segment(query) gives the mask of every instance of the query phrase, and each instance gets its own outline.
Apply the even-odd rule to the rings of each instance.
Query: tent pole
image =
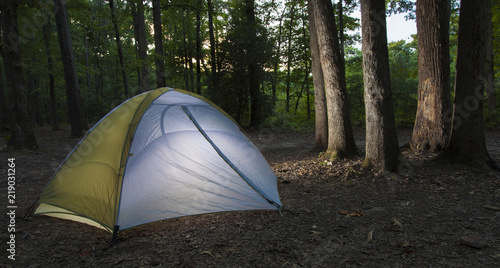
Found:
[[[109,247],[110,249],[113,246],[116,240],[119,229],[119,225],[115,225],[114,228],[111,241]]]

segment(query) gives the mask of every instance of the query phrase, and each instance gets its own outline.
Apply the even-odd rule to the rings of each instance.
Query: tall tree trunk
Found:
[[[116,12],[114,6],[114,0],[109,0],[109,5],[112,19],[113,27],[114,25],[115,40],[116,42],[119,59],[120,64],[120,68],[122,75],[122,79],[124,87],[124,93],[126,98],[130,97],[130,90],[124,62],[124,59],[122,49],[122,45],[121,41],[119,28],[118,23],[116,16]],[[154,0],[153,3],[155,2]]]
[[[66,84],[66,90],[67,104],[69,112],[71,128],[71,135],[75,137],[80,137],[87,128],[87,125],[84,116],[80,94],[80,93],[73,49],[69,28],[66,4],[66,0],[54,0],[55,5],[57,6],[55,16],[59,42],[63,65]]]
[[[337,6],[339,21],[339,36],[340,44],[341,56],[344,61],[345,56],[344,47],[345,40],[344,33],[344,25],[343,6],[343,0],[339,0]]]
[[[282,36],[282,25],[283,15],[281,15],[279,21],[277,43],[276,53],[274,62],[274,66],[272,83],[271,87],[272,91],[272,103],[274,109],[276,102],[276,95],[278,80],[279,63],[280,63]]]
[[[156,54],[155,59],[156,70],[157,84],[158,87],[166,87],[165,72],[165,67],[163,57],[163,37],[161,15],[161,9],[160,0],[152,0],[153,8],[153,16],[154,32],[155,54]]]
[[[325,91],[324,86],[324,80],[320,60],[317,33],[312,5],[309,1],[308,8],[308,13],[310,33],[311,64],[313,79],[315,99],[315,144],[313,149],[316,151],[325,151],[328,147],[328,123]]]
[[[292,56],[292,32],[295,15],[295,6],[293,3],[291,6],[290,22],[289,23],[288,34],[287,39],[288,37],[287,58],[287,66],[286,87],[286,100],[285,109],[287,113],[291,110],[289,108],[290,98],[291,74]]]
[[[140,92],[145,92],[150,90],[149,74],[147,60],[147,45],[145,20],[144,7],[143,0],[134,0],[136,1],[131,3],[132,7],[132,13],[134,17],[134,25],[135,33],[137,41],[138,51],[141,69],[140,67]]]
[[[196,15],[196,93],[200,95],[201,95],[201,64],[202,54],[201,47],[202,49],[201,40],[201,10],[203,6],[203,4],[202,0],[198,0],[197,2]]]
[[[250,55],[250,61],[248,65],[248,76],[250,96],[251,120],[250,126],[256,127],[262,122],[263,118],[262,114],[261,99],[259,87],[260,83],[260,68],[258,65],[256,57],[257,53],[258,53],[252,43],[253,42],[249,42],[249,46],[247,48],[248,55]],[[250,40],[256,40],[257,36],[256,29],[255,6],[255,0],[246,0],[246,16],[248,27],[250,30]]]
[[[450,111],[451,107],[450,84],[449,30],[450,12],[450,0],[418,0],[416,9],[418,37],[418,102],[416,118],[412,137],[410,143],[410,148],[414,151],[440,151],[444,149],[449,136],[450,123],[449,120],[445,120],[446,113]]]
[[[187,38],[187,32],[185,19],[186,15],[186,13],[184,13],[183,25],[182,29],[183,37],[183,63],[184,67],[183,74],[185,85],[185,90],[187,91],[191,90],[188,88],[190,87],[189,82],[189,74],[188,70],[189,66]]]
[[[7,104],[4,86],[3,81],[3,77],[4,73],[1,66],[0,67],[0,131],[2,131],[7,130],[7,126],[8,122],[7,113],[8,113]],[[0,32],[0,55],[2,58],[4,63],[5,63],[5,59],[3,45],[2,36]],[[2,23],[1,14],[0,17],[0,31],[2,28]]]
[[[194,65],[192,60],[193,58],[193,52],[192,41],[191,43],[189,39],[188,42],[188,44],[187,51],[189,67],[190,86],[190,90],[191,92],[195,92],[195,87],[194,76]],[[188,29],[189,32],[192,29]]]
[[[490,111],[496,111],[497,107],[495,92],[495,72],[494,68],[495,66],[494,62],[493,43],[493,36],[492,13],[492,5],[490,1],[488,8],[487,19],[486,17],[487,23],[487,28],[486,57],[486,90],[487,106]],[[496,117],[494,120],[499,121]]]
[[[20,48],[20,39],[17,18],[17,14],[15,1],[4,1],[0,3],[0,14],[2,22],[3,45],[4,49],[3,55],[6,77],[7,86],[9,93],[9,116],[10,138],[6,146],[17,150],[24,149],[38,149],[38,144],[30,121],[28,116],[27,109],[26,91],[24,83],[22,60]]]
[[[56,96],[55,91],[55,80],[53,72],[54,72],[53,64],[53,60],[51,48],[50,32],[51,24],[47,22],[42,28],[44,42],[46,53],[48,70],[49,86],[49,92],[50,114],[50,121],[54,130],[59,130],[60,128],[58,123],[57,110]]]
[[[354,156],[357,152],[349,114],[348,101],[345,78],[345,68],[340,53],[339,43],[334,14],[332,5],[330,0],[311,0],[310,4],[312,8],[317,34],[320,58],[325,87],[328,118],[328,148],[324,156],[330,159],[340,158]]]
[[[390,77],[386,27],[385,4],[385,0],[361,0],[362,45],[363,61],[364,83],[365,92],[364,94],[366,114],[366,152],[363,167],[368,168],[372,167],[380,171],[395,171],[398,167],[400,154],[394,118],[392,94],[390,84]]]
[[[213,18],[214,8],[211,0],[207,0],[208,14],[209,37],[210,41],[210,52],[211,56],[210,60],[211,68],[211,87],[214,94],[217,90],[218,81],[217,74],[217,66],[216,49],[216,45],[214,31],[214,25]],[[218,94],[215,95],[218,96]],[[216,102],[218,101],[217,99]]]
[[[450,140],[442,154],[441,158],[447,159],[454,162],[484,166],[487,164],[491,167],[500,170],[499,166],[495,164],[487,151],[485,137],[483,111],[483,106],[485,79],[486,48],[487,36],[487,18],[488,8],[490,0],[462,0],[460,10],[457,56],[453,119]]]
[[[6,130],[7,130],[7,105],[4,87],[3,80],[3,70],[0,66],[0,132]]]
[[[86,33],[84,34],[85,56],[86,76],[87,97],[87,111],[88,119],[91,123],[93,120],[94,115],[93,106],[94,106],[92,102],[91,95],[92,97],[91,90],[90,71],[89,54],[88,41],[88,37]]]

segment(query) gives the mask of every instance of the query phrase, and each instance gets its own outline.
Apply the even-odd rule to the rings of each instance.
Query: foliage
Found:
[[[201,82],[202,94],[213,101],[244,125],[248,125],[250,118],[250,98],[248,75],[248,62],[255,62],[259,68],[258,76],[265,120],[262,126],[297,129],[304,128],[314,129],[309,122],[314,116],[314,92],[310,70],[309,30],[306,0],[256,0],[256,24],[251,26],[246,23],[245,0],[212,0],[214,23],[217,77],[211,77],[211,67],[207,0],[161,0],[162,23],[164,55],[154,54],[151,0],[144,0],[146,9],[147,40],[150,56],[145,63],[139,60],[133,26],[133,18],[130,5],[131,1],[115,0],[115,8],[125,61],[125,68],[132,93],[138,94],[140,78],[138,73],[144,64],[149,67],[151,85],[155,85],[154,60],[159,57],[165,61],[167,86],[195,91],[196,86],[196,13],[200,12],[201,64]],[[87,119],[93,123],[125,99],[118,55],[108,1],[104,0],[73,0],[68,2],[71,32],[82,99]],[[30,120],[45,124],[49,123],[49,83],[46,52],[43,40],[42,26],[50,24],[50,48],[54,61],[54,69],[57,113],[61,122],[67,121],[65,85],[60,53],[54,19],[54,6],[52,0],[22,1],[18,8],[18,18],[22,42],[20,42],[27,85]],[[416,41],[408,43],[400,41],[389,44],[391,82],[394,99],[395,115],[398,126],[412,126],[415,115],[417,92],[417,64]],[[356,127],[363,127],[365,123],[362,58],[359,48],[359,20],[352,15],[358,7],[358,1],[343,0],[342,5],[344,29],[339,29],[345,40],[346,81],[352,122]],[[493,9],[494,45],[497,98],[500,78],[500,40],[499,17],[500,1],[492,1]],[[450,32],[451,80],[453,85],[459,10],[459,0],[452,0]],[[414,0],[387,0],[388,13],[406,13],[408,18],[414,18]],[[289,113],[285,109],[287,87],[289,91]],[[218,79],[218,86],[212,90],[209,86],[214,79]],[[493,118],[498,113],[486,111],[485,118]],[[250,37],[250,27],[255,27],[256,37]],[[254,54],[247,53],[249,45],[253,48]],[[335,15],[339,18],[339,10],[335,7]],[[289,75],[287,69],[288,62],[290,66]]]
[[[392,42],[389,45],[389,61],[391,72],[391,87],[393,96],[395,119],[398,126],[412,127],[415,118],[418,98],[418,70],[417,43],[415,40],[408,44],[401,40],[402,41]]]

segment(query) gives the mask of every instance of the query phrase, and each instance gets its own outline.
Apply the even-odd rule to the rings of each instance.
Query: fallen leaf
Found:
[[[400,221],[395,218],[392,219],[394,223],[394,225],[400,226],[398,227],[402,227],[402,225]]]
[[[373,236],[374,230],[371,230],[368,234],[368,240],[366,241],[371,242],[372,242],[373,238]]]
[[[311,230],[310,229],[310,233],[314,234],[312,235],[318,235],[322,233],[317,231]]]
[[[211,252],[211,250],[207,250],[203,251],[199,254],[205,254],[211,256],[213,256]]]

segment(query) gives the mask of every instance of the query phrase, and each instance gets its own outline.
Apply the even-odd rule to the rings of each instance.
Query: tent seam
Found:
[[[185,106],[181,106],[183,110],[195,126],[214,149],[217,153],[245,182],[260,195],[269,203],[275,205],[279,209],[281,206],[277,203],[266,196],[264,192],[256,185],[240,170],[228,159],[225,155],[215,144],[201,127],[196,120],[189,110],[189,108]]]

